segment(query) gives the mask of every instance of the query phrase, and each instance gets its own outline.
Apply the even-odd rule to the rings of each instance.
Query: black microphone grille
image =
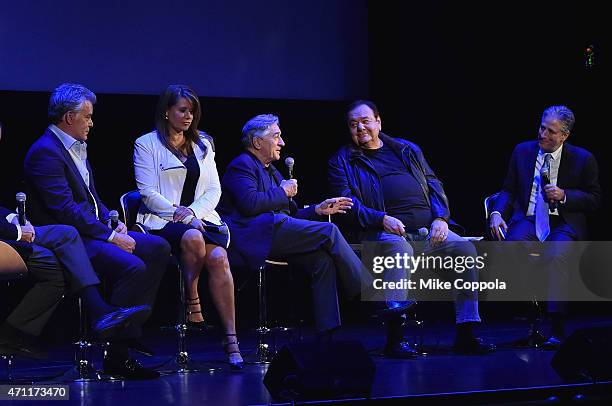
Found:
[[[26,194],[22,192],[18,192],[16,195],[16,201],[21,202],[25,202],[26,200]]]
[[[290,157],[287,157],[285,160],[285,165],[288,167],[293,167],[294,165],[294,158]]]
[[[117,210],[111,210],[109,213],[109,218],[114,221],[117,221],[119,217],[119,212],[118,214]]]

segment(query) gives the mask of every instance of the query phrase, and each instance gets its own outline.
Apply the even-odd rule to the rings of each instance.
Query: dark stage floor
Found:
[[[377,352],[383,344],[383,329],[374,322],[346,325],[336,336],[336,340],[359,340],[371,354],[376,366],[376,370],[370,398],[382,403],[415,402],[437,404],[448,401],[465,404],[488,404],[539,399],[543,401],[552,394],[564,391],[571,394],[592,392],[593,385],[579,386],[577,382],[564,382],[549,364],[554,352],[532,349],[507,348],[502,344],[521,337],[525,332],[525,322],[509,321],[486,324],[480,330],[480,335],[488,341],[501,345],[497,352],[484,356],[458,356],[450,352],[453,336],[453,326],[447,323],[425,326],[424,331],[424,343],[431,353],[412,360],[393,360],[380,357]],[[197,404],[230,406],[274,403],[263,382],[267,366],[249,365],[239,371],[232,371],[223,363],[224,357],[220,344],[220,336],[213,331],[190,336],[189,343],[190,353],[195,360],[208,361],[221,370],[186,374],[167,374],[154,381],[124,381],[69,383],[70,403],[92,405],[150,405],[167,404],[188,405]],[[45,377],[56,376],[71,367],[72,349],[68,346],[50,347],[50,358],[43,362],[15,359],[14,364],[14,377],[18,379],[28,376]],[[143,341],[157,351],[157,356],[140,358],[146,366],[159,365],[170,359],[175,348],[175,338],[171,333],[159,332],[148,336]],[[582,318],[570,321],[570,331],[586,327],[610,326],[609,322],[600,318]],[[254,333],[241,333],[241,348],[246,358],[252,357],[256,341]],[[609,384],[597,385],[600,396],[612,396]],[[101,351],[97,348],[94,352],[97,367],[101,366]],[[279,345],[286,341],[286,336],[278,339]],[[309,340],[312,336],[307,332],[304,339]],[[23,405],[24,401],[13,401],[17,405]],[[1,372],[0,379],[4,379],[5,370]],[[38,383],[53,383],[46,380]]]

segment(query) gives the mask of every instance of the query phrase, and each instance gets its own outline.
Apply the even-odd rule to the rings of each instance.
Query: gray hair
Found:
[[[276,115],[270,114],[262,114],[254,117],[247,121],[242,130],[242,136],[241,141],[244,148],[248,148],[252,146],[252,142],[253,138],[258,137],[262,137],[266,135],[269,127],[275,124],[279,125],[279,119]]]
[[[542,116],[542,121],[549,117],[550,117],[560,122],[562,128],[561,131],[566,134],[569,134],[573,128],[575,122],[575,118],[573,113],[568,107],[561,105],[556,106],[551,106],[546,108]]]
[[[96,95],[90,90],[79,84],[67,83],[63,83],[56,88],[52,93],[49,101],[48,112],[48,116],[51,122],[54,124],[61,122],[65,113],[72,111],[79,111],[85,101],[90,101],[92,105],[96,103]]]

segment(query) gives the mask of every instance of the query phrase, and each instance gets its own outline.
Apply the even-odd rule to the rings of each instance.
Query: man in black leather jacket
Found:
[[[374,242],[376,257],[416,256],[477,257],[474,245],[449,229],[450,215],[449,204],[441,183],[430,168],[418,146],[406,140],[390,137],[381,132],[381,117],[375,104],[370,101],[359,100],[352,103],[347,110],[347,118],[352,141],[340,149],[329,161],[329,180],[331,189],[335,195],[350,197],[354,204],[350,218],[354,222],[350,225],[357,230],[361,241]],[[457,332],[454,348],[458,353],[485,353],[493,350],[494,346],[485,344],[473,335],[472,326],[479,321],[477,290],[456,289],[454,293],[455,297]],[[409,274],[418,270],[397,264],[385,268],[383,276],[385,281],[396,282],[409,279]],[[454,269],[442,271],[445,279],[460,279],[471,282],[478,281],[477,271],[473,266],[463,270]],[[401,319],[387,324],[389,329],[386,351],[391,351],[402,340]],[[385,289],[386,300],[402,301],[407,299],[407,289]],[[424,240],[419,244],[409,244],[408,240]],[[435,270],[438,275],[441,270]]]

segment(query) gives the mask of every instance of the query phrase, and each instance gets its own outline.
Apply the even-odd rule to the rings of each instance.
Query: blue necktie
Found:
[[[544,192],[543,188],[544,184],[542,173],[546,173],[550,174],[550,164],[551,154],[548,153],[544,155],[544,162],[540,171],[540,178],[538,184],[537,197],[535,211],[535,229],[537,238],[541,241],[544,241],[550,233],[549,216],[549,209],[548,205],[544,200]]]

